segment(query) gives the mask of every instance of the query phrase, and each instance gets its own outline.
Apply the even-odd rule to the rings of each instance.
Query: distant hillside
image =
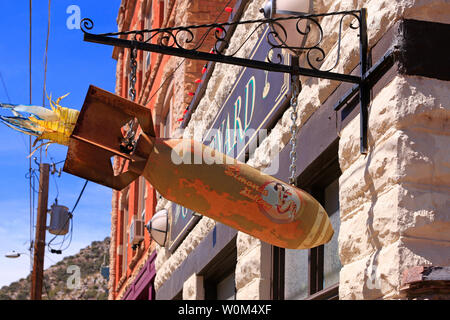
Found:
[[[56,300],[106,300],[108,297],[107,284],[107,280],[102,277],[100,270],[106,256],[106,265],[109,266],[109,250],[110,238],[108,237],[101,241],[95,241],[75,255],[67,257],[44,271],[44,278],[43,299]],[[31,274],[26,279],[22,279],[0,289],[0,300],[26,300],[30,298],[30,292]],[[67,284],[77,284],[73,281],[69,281],[74,278],[74,271],[69,268],[69,266],[75,266],[79,267],[80,275],[79,288],[69,288]]]

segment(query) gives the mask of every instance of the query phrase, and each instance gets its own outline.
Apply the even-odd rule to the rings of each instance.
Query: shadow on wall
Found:
[[[369,129],[368,136],[369,146],[372,146],[367,156],[367,160],[364,172],[364,177],[365,183],[368,188],[370,195],[371,204],[368,212],[368,216],[366,224],[367,232],[369,234],[368,238],[375,250],[370,259],[367,260],[366,265],[366,269],[364,275],[363,295],[364,299],[375,299],[383,296],[381,289],[381,280],[377,273],[378,257],[382,247],[373,226],[374,216],[374,207],[378,199],[378,195],[375,189],[374,183],[369,170],[373,155],[373,149],[374,141]]]

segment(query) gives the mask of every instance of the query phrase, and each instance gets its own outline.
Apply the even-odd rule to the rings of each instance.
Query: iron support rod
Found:
[[[361,154],[368,154],[368,109],[370,101],[370,88],[367,82],[366,74],[368,69],[368,48],[367,25],[367,12],[365,8],[362,8],[360,16],[360,66],[361,82],[359,86],[360,108],[360,150]]]
[[[95,43],[127,48],[153,52],[175,56],[196,60],[203,60],[235,65],[274,72],[279,72],[306,76],[359,84],[362,78],[356,76],[309,69],[296,66],[294,67],[285,65],[234,57],[197,51],[158,45],[139,41],[122,39],[99,35],[84,33],[84,41]]]
[[[367,71],[364,78],[370,88],[372,88],[375,83],[394,65],[396,53],[392,50],[389,50],[380,60]],[[350,88],[335,105],[334,108],[333,106],[334,111],[338,111],[351,99],[356,96],[359,100],[359,85],[355,85]]]

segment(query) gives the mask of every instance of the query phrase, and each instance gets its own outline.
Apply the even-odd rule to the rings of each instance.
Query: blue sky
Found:
[[[47,92],[58,97],[70,92],[69,96],[61,102],[62,106],[80,109],[90,83],[114,93],[116,61],[112,59],[112,47],[83,42],[81,31],[77,29],[71,30],[67,29],[66,22],[70,15],[66,11],[70,5],[77,5],[81,10],[81,18],[90,17],[95,23],[94,32],[108,32],[117,30],[116,19],[121,0],[96,1],[80,0],[58,0],[51,3],[51,24],[48,54],[47,81]],[[8,259],[3,256],[11,250],[27,253],[30,239],[29,181],[25,178],[28,168],[28,137],[0,124],[0,136],[2,140],[0,147],[0,245],[0,287],[27,276],[30,271],[30,258],[25,255],[17,259]],[[0,1],[0,72],[5,82],[11,103],[28,104],[29,100],[28,46],[29,32],[29,0]],[[72,255],[95,240],[102,240],[110,234],[111,189],[89,182],[83,196],[74,213],[73,239],[70,247],[61,255],[51,254],[46,250],[46,268],[68,255]],[[43,93],[45,39],[46,41],[48,4],[46,0],[33,1],[32,71],[33,91],[33,105],[42,105]],[[56,175],[50,178],[49,207],[58,196],[58,203],[72,209],[84,183],[83,179],[63,173],[59,179]],[[42,162],[58,162],[64,160],[67,151],[66,147],[51,145],[47,158],[44,152]],[[1,82],[0,81],[0,102],[10,102]],[[51,240],[51,235],[47,232],[46,241]],[[0,114],[9,115],[7,111],[0,110]],[[33,161],[33,168],[37,168]]]

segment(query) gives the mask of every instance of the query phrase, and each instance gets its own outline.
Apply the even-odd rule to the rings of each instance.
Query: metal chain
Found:
[[[135,86],[136,80],[137,60],[136,61],[137,55],[137,48],[132,48],[130,54],[130,81],[129,96],[131,101],[135,101],[136,93]]]
[[[136,133],[134,129],[136,125],[136,119],[131,119],[127,124],[127,131],[126,135],[122,140],[120,147],[121,151],[127,154],[131,153],[134,149],[136,145],[136,141],[134,138]],[[129,99],[134,102],[136,97],[136,91],[135,86],[136,82],[137,60],[136,61],[137,55],[137,49],[133,48],[130,52],[130,73],[129,80],[130,84],[129,89]]]
[[[293,90],[291,99],[290,103],[291,107],[291,112],[290,116],[292,121],[291,128],[291,137],[290,142],[291,146],[290,159],[291,163],[289,169],[290,171],[289,184],[295,185],[296,162],[297,158],[297,151],[296,153],[297,145],[296,137],[297,133],[297,127],[296,123],[298,115],[297,114],[297,104],[298,106],[297,99],[299,94],[301,90],[301,84],[298,75],[293,75],[291,78]]]

